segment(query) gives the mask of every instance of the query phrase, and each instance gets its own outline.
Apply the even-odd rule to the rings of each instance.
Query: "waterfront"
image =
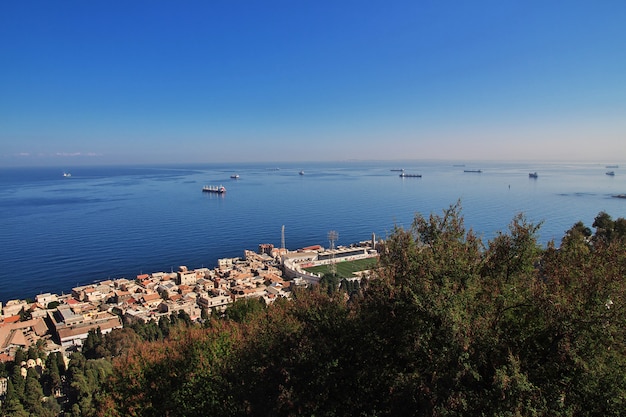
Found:
[[[327,232],[335,229],[339,234],[338,244],[347,244],[371,238],[371,232],[383,238],[397,225],[409,227],[416,211],[423,214],[438,213],[460,198],[467,227],[471,227],[487,240],[506,228],[515,214],[522,212],[532,221],[543,221],[539,241],[559,240],[567,229],[580,220],[590,227],[598,211],[607,211],[613,218],[626,217],[626,200],[611,197],[626,192],[626,171],[614,168],[615,176],[606,176],[605,164],[465,162],[465,167],[454,166],[456,162],[406,162],[359,162],[291,164],[223,164],[187,166],[4,168],[0,172],[0,301],[34,296],[43,292],[68,292],[75,286],[109,278],[132,278],[141,273],[175,270],[181,264],[192,268],[213,267],[218,258],[242,256],[244,249],[256,250],[258,243],[281,244],[281,226],[285,226],[286,246],[291,249],[316,244],[328,246]],[[201,193],[204,184],[227,186],[226,194]],[[397,168],[421,174],[422,178],[398,178]],[[529,178],[527,173],[537,171],[538,179]],[[473,169],[481,169],[482,173],[463,173]],[[72,177],[63,177],[63,171],[71,172]],[[236,171],[240,179],[229,179]]]

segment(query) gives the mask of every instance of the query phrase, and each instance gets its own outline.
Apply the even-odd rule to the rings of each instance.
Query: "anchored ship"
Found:
[[[215,193],[222,194],[226,192],[226,188],[223,186],[222,185],[218,186],[213,186],[205,185],[202,189],[203,192]]]

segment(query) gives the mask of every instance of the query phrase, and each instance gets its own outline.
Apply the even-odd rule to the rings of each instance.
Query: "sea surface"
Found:
[[[580,220],[590,227],[599,211],[605,211],[614,218],[626,217],[626,200],[612,196],[626,193],[626,168],[609,168],[599,163],[471,163],[412,161],[408,162],[348,162],[293,164],[222,164],[178,166],[122,166],[26,168],[0,168],[0,301],[18,298],[31,298],[44,292],[67,293],[72,287],[110,278],[133,278],[138,274],[174,270],[182,264],[191,268],[214,267],[218,258],[243,256],[244,249],[256,250],[260,242],[281,246],[281,229],[284,225],[286,248],[293,249],[315,244],[329,246],[328,231],[338,232],[337,246],[378,237],[385,238],[397,226],[409,228],[416,213],[437,215],[460,199],[466,227],[474,229],[486,242],[500,231],[506,231],[514,216],[522,212],[530,222],[543,222],[538,238],[543,245],[553,239],[558,245],[565,231]],[[223,185],[228,189],[224,195],[202,193],[202,185]],[[422,174],[422,178],[400,178],[396,170],[401,168],[408,173]],[[527,173],[536,171],[539,178],[531,179]],[[63,177],[63,171],[71,172],[71,177]],[[234,173],[241,175],[239,179],[229,178]],[[465,173],[477,169],[482,173]],[[615,176],[605,175],[612,170]]]

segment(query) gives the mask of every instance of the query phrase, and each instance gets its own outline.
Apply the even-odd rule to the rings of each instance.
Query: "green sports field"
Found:
[[[337,274],[341,277],[348,278],[353,277],[353,273],[355,272],[372,269],[377,263],[377,258],[370,258],[366,259],[363,259],[351,261],[337,262],[336,264]],[[305,268],[306,271],[314,273],[323,275],[326,273],[330,272],[330,265],[323,265],[307,268]]]

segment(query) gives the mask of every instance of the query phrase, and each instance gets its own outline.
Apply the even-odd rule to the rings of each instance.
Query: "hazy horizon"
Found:
[[[8,2],[0,5],[0,158],[1,166],[74,166],[81,165],[342,161],[461,160],[620,162],[626,155],[626,3],[613,0],[594,5],[588,2],[482,1],[474,2],[399,1],[291,2],[287,1],[182,3],[174,2]]]
[[[332,168],[349,166],[351,164],[372,164],[377,165],[388,164],[389,169],[410,168],[410,166],[448,164],[460,166],[474,166],[498,164],[516,166],[522,169],[535,169],[539,166],[563,165],[597,166],[602,168],[615,167],[626,167],[626,159],[587,160],[565,159],[510,159],[506,160],[494,159],[454,159],[450,158],[442,159],[437,158],[429,159],[368,159],[304,160],[284,160],[212,161],[191,162],[187,161],[149,161],[139,162],[124,160],[111,161],[90,158],[67,160],[40,158],[42,159],[32,158],[26,163],[3,164],[0,168],[14,168],[18,169],[27,168],[53,168],[72,173],[73,169],[93,167],[132,167],[186,169],[201,169],[227,166],[231,168],[256,166],[283,169],[300,169],[310,166],[322,167],[327,166]]]

